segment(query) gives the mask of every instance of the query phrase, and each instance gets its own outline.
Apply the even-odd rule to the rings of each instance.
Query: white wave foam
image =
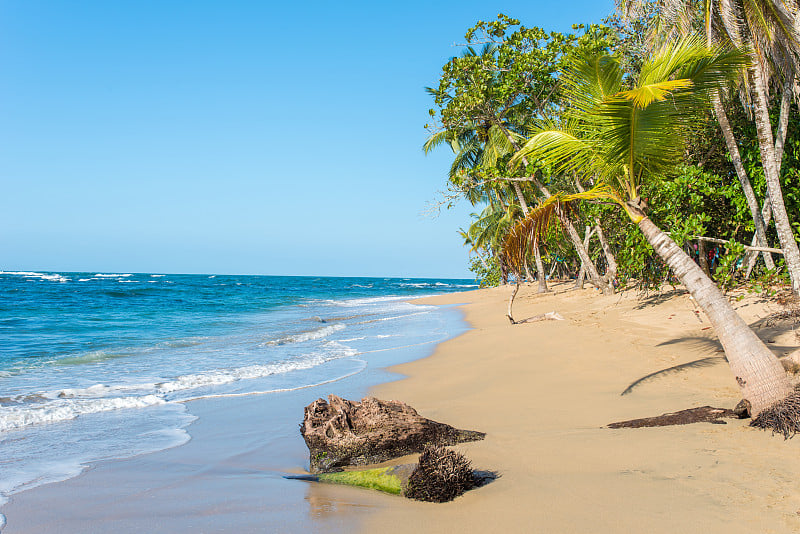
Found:
[[[180,400],[175,402],[185,403],[197,400],[213,398],[222,398],[239,397],[295,391],[309,388],[336,382],[363,372],[367,366],[367,362],[356,359],[361,365],[359,369],[341,376],[315,383],[288,388],[282,388],[270,390],[233,393],[227,393],[203,395]]]
[[[364,324],[376,322],[381,322],[399,319],[414,316],[428,314],[430,311],[420,311],[412,313],[386,317],[364,321],[355,324]]]
[[[51,273],[28,272],[24,271],[0,271],[0,274],[20,276],[28,278],[36,278],[44,280],[63,282],[71,281],[66,277],[59,274]]]
[[[159,393],[173,393],[179,391],[203,387],[227,384],[240,380],[261,378],[273,375],[312,368],[334,359],[356,355],[357,351],[344,346],[334,347],[332,344],[330,348],[337,348],[339,351],[332,351],[324,355],[316,355],[299,360],[262,365],[254,365],[208,373],[203,373],[180,376],[174,380],[154,385]]]
[[[409,296],[383,296],[381,297],[359,298],[355,299],[339,300],[327,300],[325,302],[345,307],[352,307],[363,306],[382,303],[396,302],[408,300]]]
[[[95,278],[115,278],[130,277],[134,275],[130,274],[121,274],[103,273],[99,273],[94,275]]]
[[[338,340],[339,343],[343,343],[360,340],[366,339],[366,336],[359,336],[361,337],[357,337],[351,338]]]
[[[163,274],[151,274],[150,276],[154,278],[157,278],[167,276]]]
[[[166,403],[164,399],[156,395],[147,395],[140,397],[135,397],[84,399],[57,399],[40,404],[23,406],[0,407],[0,433],[32,425],[60,422],[73,419],[81,415],[130,408],[139,408]]]
[[[335,324],[322,327],[316,330],[305,332],[298,334],[286,336],[278,339],[269,341],[263,344],[262,346],[272,346],[283,345],[289,343],[296,343],[320,339],[324,338],[335,332],[339,331],[347,327],[342,324]]]
[[[83,278],[78,280],[80,282],[90,281],[93,279],[87,278]]]

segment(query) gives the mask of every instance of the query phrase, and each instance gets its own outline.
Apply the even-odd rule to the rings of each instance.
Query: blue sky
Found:
[[[418,2],[52,1],[18,0],[0,4],[0,269],[356,276],[467,277],[467,251],[457,234],[472,208],[465,203],[434,218],[424,213],[443,188],[450,157],[445,151],[425,157],[421,150],[430,102],[422,87],[436,84],[442,64],[458,52],[465,30],[480,19],[489,20],[501,12],[549,30],[567,31],[572,23],[597,22],[614,9],[611,0]]]

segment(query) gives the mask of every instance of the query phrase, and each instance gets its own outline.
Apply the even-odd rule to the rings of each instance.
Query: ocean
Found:
[[[128,458],[183,445],[192,439],[192,426],[199,417],[191,407],[196,400],[262,397],[264,405],[279,402],[280,396],[307,389],[317,396],[350,379],[349,391],[366,391],[367,383],[389,378],[380,374],[382,367],[425,356],[439,343],[465,330],[465,325],[454,309],[407,303],[407,299],[477,288],[471,280],[96,273],[0,272],[0,463],[0,503],[23,490],[73,477],[99,461]],[[286,418],[299,424],[302,410]],[[297,426],[279,431],[295,434]]]

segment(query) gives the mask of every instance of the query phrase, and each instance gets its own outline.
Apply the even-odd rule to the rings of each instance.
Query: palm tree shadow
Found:
[[[623,396],[628,394],[641,384],[660,377],[680,372],[688,369],[692,369],[708,367],[716,365],[727,360],[722,356],[713,356],[704,358],[681,364],[657,371],[640,378],[629,385],[620,395]]]
[[[707,349],[710,351],[719,352],[723,351],[722,347],[718,340],[713,338],[702,336],[683,336],[685,337],[676,338],[665,341],[656,345],[660,347],[673,345],[681,343],[691,343],[699,346],[703,349]]]
[[[639,297],[637,304],[634,309],[640,310],[648,308],[655,305],[661,304],[670,300],[677,296],[688,294],[688,290],[676,288],[675,289],[664,291],[660,291],[651,295],[646,295]]]

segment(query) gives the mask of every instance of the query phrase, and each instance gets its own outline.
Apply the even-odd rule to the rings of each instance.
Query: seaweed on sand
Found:
[[[470,461],[466,457],[459,453],[441,446],[427,446],[421,454],[416,468],[409,478],[405,496],[416,500],[441,503],[452,500],[475,486],[475,478]]]

